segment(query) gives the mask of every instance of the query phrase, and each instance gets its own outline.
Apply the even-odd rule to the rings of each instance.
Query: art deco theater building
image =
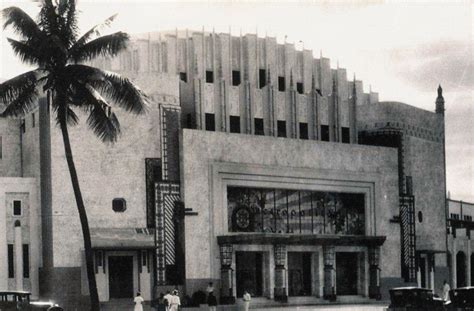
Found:
[[[139,290],[147,301],[158,291],[177,286],[189,296],[213,282],[221,303],[231,303],[247,289],[257,301],[290,301],[306,295],[314,301],[348,299],[353,301],[387,298],[389,287],[419,284],[440,293],[443,280],[449,279],[446,257],[446,230],[444,140],[444,102],[440,87],[434,113],[397,102],[379,102],[377,93],[364,94],[361,80],[347,80],[345,69],[331,67],[327,57],[314,58],[311,50],[296,50],[293,44],[278,44],[275,38],[196,32],[149,33],[135,38],[127,50],[114,59],[99,59],[94,65],[119,73],[130,78],[150,96],[151,105],[147,115],[135,117],[116,110],[123,133],[116,145],[103,145],[83,123],[71,129],[71,141],[90,223],[100,301],[131,297]],[[0,287],[31,289],[35,295],[48,296],[68,304],[88,298],[81,231],[60,134],[44,100],[23,120],[0,119],[1,153],[0,170],[0,228],[8,234],[0,236]]]

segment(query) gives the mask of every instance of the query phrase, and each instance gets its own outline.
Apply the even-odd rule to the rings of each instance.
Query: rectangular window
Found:
[[[30,267],[29,252],[29,245],[27,244],[23,244],[23,277],[25,278],[29,278]]]
[[[296,83],[297,91],[299,94],[303,94],[304,92],[304,86],[302,82],[298,82]]]
[[[286,86],[285,77],[283,76],[279,76],[278,79],[278,91],[283,92],[286,90]]]
[[[308,133],[308,124],[306,123],[299,123],[299,131],[300,139],[304,139],[307,140],[309,136]]]
[[[35,113],[32,113],[32,126],[34,129],[35,125]]]
[[[342,143],[350,143],[350,129],[347,127],[342,127],[342,135],[341,139]]]
[[[321,125],[321,140],[324,141],[329,141],[329,126],[327,125]]]
[[[0,158],[1,160],[3,155],[2,154],[2,136],[0,136]]]
[[[22,214],[22,202],[19,200],[13,200],[13,216],[21,216]]]
[[[206,113],[205,116],[205,129],[208,131],[215,131],[215,118],[214,114],[208,113]]]
[[[230,116],[230,133],[240,133],[240,117],[238,116]]]
[[[14,278],[14,245],[12,244],[8,244],[8,278]]]
[[[180,80],[186,83],[187,83],[187,73],[185,72],[180,72],[179,74]]]
[[[233,86],[237,86],[241,84],[241,78],[240,71],[234,70],[232,72],[232,84]]]
[[[262,118],[256,118],[254,119],[255,135],[264,135],[264,122]]]
[[[264,88],[262,87],[266,86],[266,70],[264,69],[260,69],[259,72],[259,88]]]
[[[286,121],[277,120],[277,136],[280,137],[287,137],[286,132]]]
[[[191,129],[193,128],[192,123],[192,115],[193,114],[189,113],[185,115],[187,116],[186,117],[185,128]]]
[[[142,251],[142,256],[141,254],[142,260],[142,266],[147,266],[147,253],[146,251]]]
[[[213,83],[214,81],[213,71],[206,71],[206,83]]]

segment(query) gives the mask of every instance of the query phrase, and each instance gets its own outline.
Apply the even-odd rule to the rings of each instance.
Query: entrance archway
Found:
[[[464,252],[460,251],[459,251],[456,256],[456,278],[457,282],[456,286],[459,288],[460,287],[464,287],[467,285],[466,282],[466,256]]]

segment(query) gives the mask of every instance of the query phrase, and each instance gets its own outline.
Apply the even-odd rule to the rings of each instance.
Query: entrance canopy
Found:
[[[216,237],[219,245],[226,244],[273,244],[296,245],[320,245],[343,246],[381,246],[387,238],[384,236],[361,236],[339,235],[317,235],[313,234],[303,235],[272,233],[240,233],[236,234],[224,235]]]
[[[150,249],[155,248],[153,231],[145,228],[91,228],[91,233],[92,247],[96,249]]]

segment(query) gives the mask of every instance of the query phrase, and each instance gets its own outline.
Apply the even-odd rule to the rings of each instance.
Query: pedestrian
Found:
[[[450,301],[449,292],[450,290],[450,286],[446,280],[444,280],[443,287],[443,292],[442,297],[445,302]]]
[[[178,295],[178,291],[176,290],[174,290],[169,302],[169,311],[175,311],[179,310],[181,304],[180,299]]]
[[[209,307],[209,311],[216,311],[217,309],[217,298],[215,297],[213,291],[209,292],[207,302]]]
[[[144,301],[144,300],[141,296],[140,292],[139,291],[134,299],[135,307],[134,306],[134,311],[143,311],[143,307],[142,304]]]
[[[162,293],[161,292],[156,300],[156,305],[155,303],[156,309],[158,311],[166,311],[167,309],[167,303],[164,297],[164,294]]]
[[[166,295],[164,297],[164,301],[165,309],[166,311],[170,310],[170,304],[172,296],[170,290],[167,290]]]
[[[249,310],[250,300],[251,302],[251,296],[248,291],[244,291],[243,299],[244,303],[244,310],[247,311]]]
[[[209,293],[214,292],[213,282],[209,282],[209,283],[206,289],[207,294],[209,295]]]

